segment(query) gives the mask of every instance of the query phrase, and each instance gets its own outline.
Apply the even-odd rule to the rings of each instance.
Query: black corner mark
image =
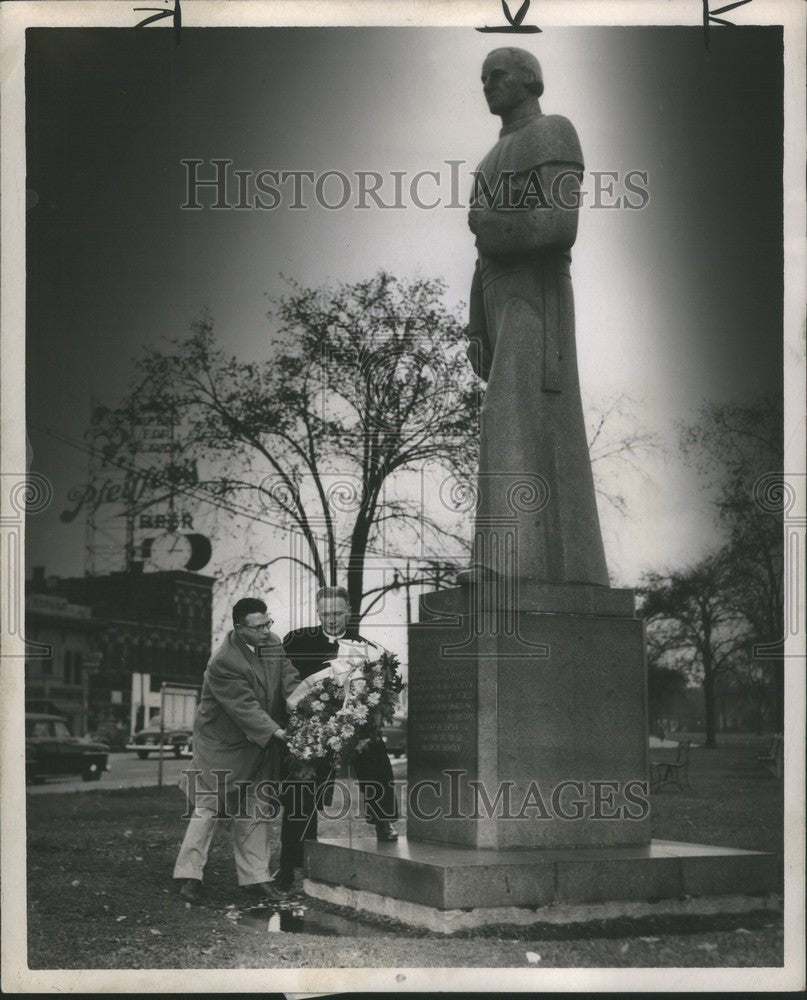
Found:
[[[134,11],[157,11],[134,26],[135,29],[144,27],[149,24],[167,17],[171,17],[173,21],[175,43],[179,45],[180,41],[182,20],[181,15],[181,5],[180,0],[173,0],[174,4],[173,9],[148,7],[133,8]]]
[[[710,45],[710,27],[712,23],[719,24],[730,27],[737,27],[737,25],[721,18],[716,16],[724,13],[752,2],[752,0],[739,0],[710,11],[709,6],[709,0],[702,0],[703,14],[703,23],[705,47],[708,49]]]
[[[507,0],[501,0],[502,8],[508,25],[490,27],[490,26],[479,27],[475,29],[480,32],[487,33],[540,33],[542,29],[533,25],[523,25],[522,23],[525,17],[530,4],[530,0],[525,0],[515,15],[511,15],[507,2]]]

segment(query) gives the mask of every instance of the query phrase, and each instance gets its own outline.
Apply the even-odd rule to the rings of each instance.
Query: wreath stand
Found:
[[[322,808],[325,794],[329,785],[336,780],[342,769],[338,772],[333,767],[329,769],[327,779],[317,788],[315,786],[314,801],[314,809],[303,830],[301,839],[305,841],[312,819]],[[353,842],[352,813],[352,796],[349,792],[354,782],[357,790],[357,802],[361,795],[358,784],[358,777],[351,762],[343,766],[349,793],[348,798],[349,805],[347,813],[348,823],[348,841],[352,847]]]

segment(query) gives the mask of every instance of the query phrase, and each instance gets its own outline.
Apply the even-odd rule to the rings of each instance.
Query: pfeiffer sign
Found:
[[[174,466],[169,469],[148,469],[127,472],[123,480],[110,477],[100,481],[87,483],[69,490],[68,499],[75,504],[71,509],[65,509],[60,516],[61,522],[70,523],[83,511],[94,515],[102,505],[116,503],[133,506],[143,501],[150,492],[160,494],[162,498],[171,491],[172,486],[199,485],[195,462],[185,466]]]
[[[193,529],[193,521],[192,516],[186,513],[170,512],[166,514],[162,513],[142,514],[138,520],[138,528],[143,529],[162,529],[173,532],[180,528],[185,529]]]

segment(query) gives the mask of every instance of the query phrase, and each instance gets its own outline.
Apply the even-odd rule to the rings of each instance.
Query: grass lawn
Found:
[[[528,967],[527,951],[540,956],[540,967],[771,966],[782,965],[782,921],[775,911],[687,922],[666,921],[615,924],[553,932],[523,929],[507,938],[481,934],[445,938],[411,931],[380,937],[321,937],[308,934],[269,934],[227,917],[228,905],[239,903],[230,840],[222,830],[214,840],[205,877],[209,906],[192,908],[177,897],[170,874],[184,829],[182,796],[177,789],[135,789],[28,797],[29,966],[34,969],[107,968],[490,967]],[[652,796],[653,837],[769,851],[782,858],[782,784],[755,762],[750,747],[726,746],[713,751],[693,750],[690,771],[693,792],[666,792]],[[324,820],[321,836],[347,836],[347,821]],[[278,850],[279,822],[274,823],[273,851]]]

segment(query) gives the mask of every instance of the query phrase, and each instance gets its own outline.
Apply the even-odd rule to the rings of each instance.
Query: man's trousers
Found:
[[[282,809],[280,868],[302,867],[304,840],[317,838],[317,803],[321,809],[327,801],[325,786],[328,769],[319,764],[313,780],[284,782],[281,792]],[[384,742],[375,739],[362,753],[357,754],[352,764],[364,802],[367,821],[373,825],[383,822],[394,822],[398,816],[393,773]]]
[[[241,807],[232,810],[232,819],[220,818],[215,798],[211,795],[208,803],[205,796],[198,797],[193,813],[189,821],[172,876],[181,879],[191,878],[201,880],[208,855],[210,845],[217,826],[231,825],[238,884],[243,886],[270,881],[269,863],[270,859],[270,815],[266,803],[259,802],[252,793],[248,793]]]

